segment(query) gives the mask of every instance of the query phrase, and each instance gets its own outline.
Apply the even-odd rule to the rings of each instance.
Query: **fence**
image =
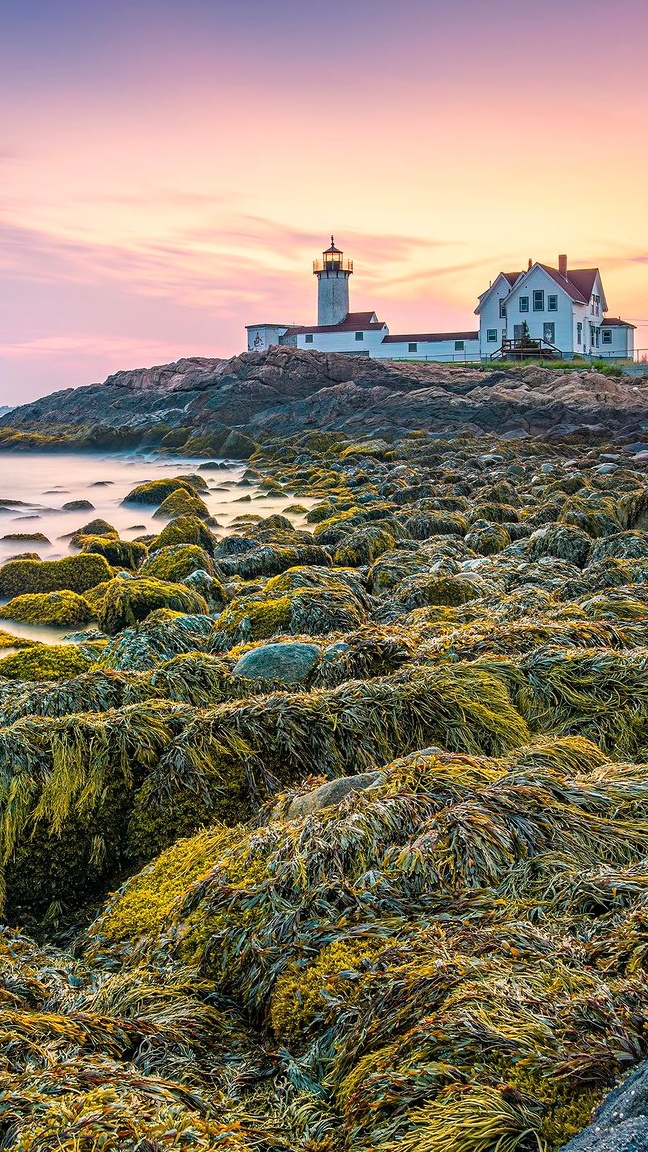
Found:
[[[562,360],[547,360],[543,363],[564,367],[574,365],[581,366],[587,363],[593,365],[597,362],[608,360],[630,374],[641,374],[642,369],[648,375],[648,348],[634,349],[633,359],[624,359],[611,352],[605,352],[600,349],[587,356],[579,355],[572,357],[565,356]],[[421,363],[425,362],[450,364],[459,363],[474,365],[495,364],[502,361],[490,361],[489,355],[477,359],[465,352],[441,353],[435,356],[413,354],[407,357],[379,358],[384,359],[391,359],[395,362],[404,363]]]

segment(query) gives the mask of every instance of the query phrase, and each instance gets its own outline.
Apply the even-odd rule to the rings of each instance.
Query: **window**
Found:
[[[558,298],[557,294],[549,294],[547,298],[547,303],[548,311],[552,311],[554,312],[558,310]]]
[[[418,344],[415,342],[409,342],[408,346],[408,350],[410,353],[413,352],[417,352],[418,350]]]
[[[577,326],[577,342],[580,346],[582,344],[583,326],[582,322],[578,322],[576,328]]]
[[[454,343],[455,351],[464,351],[465,347],[465,344],[463,340],[456,340]]]
[[[546,322],[543,326],[543,338],[547,343],[555,344],[555,323],[551,322]]]
[[[497,329],[487,329],[487,342],[497,342]]]
[[[499,315],[501,319],[506,319],[506,307],[505,300],[503,299],[499,301]]]
[[[313,343],[314,341],[314,337],[312,333],[307,333],[305,336],[305,343]]]
[[[519,301],[519,311],[522,313],[529,312],[529,296],[520,296]]]
[[[612,345],[612,331],[608,329],[602,329],[602,344],[607,345]]]
[[[534,290],[533,295],[533,311],[544,311],[544,290]]]
[[[363,341],[364,339],[364,332],[356,332],[355,335],[355,340],[358,341]]]

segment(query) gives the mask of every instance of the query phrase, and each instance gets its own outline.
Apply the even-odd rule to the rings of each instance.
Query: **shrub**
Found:
[[[77,556],[50,561],[44,560],[38,561],[24,560],[8,562],[0,568],[0,596],[9,598],[26,593],[39,593],[53,591],[70,590],[81,595],[102,582],[112,578],[113,572],[105,557],[95,554],[82,554]]]
[[[98,622],[101,629],[109,635],[115,635],[122,630],[144,620],[153,611],[160,608],[168,608],[178,612],[190,614],[207,614],[208,608],[204,598],[180,584],[162,581],[150,578],[136,578],[130,579],[115,579],[108,584],[98,612]]]

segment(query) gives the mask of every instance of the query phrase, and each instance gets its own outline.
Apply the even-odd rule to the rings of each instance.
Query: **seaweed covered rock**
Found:
[[[109,635],[113,635],[143,620],[158,608],[166,608],[179,612],[190,614],[202,613],[207,614],[208,606],[202,597],[181,584],[149,578],[135,577],[131,579],[114,579],[107,585],[98,613],[98,622],[101,629]]]
[[[122,502],[126,505],[138,505],[154,507],[159,507],[167,497],[180,490],[193,494],[199,491],[207,490],[208,486],[203,477],[197,475],[190,477],[179,477],[149,481],[138,485],[129,492]]]
[[[537,529],[528,539],[527,553],[531,561],[550,556],[569,561],[579,567],[583,567],[587,561],[593,543],[591,538],[580,529],[566,525],[550,525]]]
[[[119,540],[119,534],[114,526],[102,518],[95,518],[78,529],[71,537],[71,541],[74,545],[79,537],[100,537],[108,539]]]
[[[596,541],[592,548],[591,559],[594,563],[609,558],[623,560],[648,558],[648,532],[640,531],[627,531],[616,533]]]
[[[464,540],[466,547],[484,556],[491,555],[500,551],[511,543],[511,537],[503,523],[490,523],[484,520],[478,519],[471,524],[470,531],[466,533]]]
[[[182,516],[190,516],[205,520],[209,519],[210,514],[207,505],[197,493],[186,488],[180,487],[166,497],[154,513],[154,519],[172,519]]]
[[[148,550],[145,545],[136,541],[131,542],[101,537],[81,537],[82,553],[98,554],[104,556],[110,565],[119,569],[128,569],[134,571],[140,567],[148,554]]]
[[[281,545],[270,543],[260,546],[253,546],[242,553],[229,558],[219,557],[219,566],[226,575],[236,574],[247,580],[262,576],[271,576],[279,574],[293,567],[311,565],[322,567],[332,564],[330,555],[323,547],[316,545]]]
[[[98,663],[102,668],[118,671],[138,671],[152,669],[178,655],[205,650],[212,639],[215,622],[205,615],[184,615],[165,608],[152,611],[141,624],[121,631],[111,640],[97,657]]]
[[[179,516],[169,522],[150,545],[150,552],[154,553],[168,547],[172,547],[181,544],[196,545],[212,555],[218,540],[206,525],[197,516]]]
[[[9,561],[0,568],[0,596],[9,598],[27,593],[39,593],[68,590],[81,595],[99,584],[112,578],[113,571],[105,557],[97,554],[79,554],[81,555],[51,561],[43,560],[38,561],[24,560]]]
[[[230,598],[229,591],[219,579],[203,569],[197,569],[179,581],[192,591],[203,597],[207,604],[210,612],[219,613],[228,602]]]
[[[198,545],[190,544],[179,544],[156,549],[141,567],[140,575],[150,578],[174,582],[179,582],[195,571],[202,570],[213,576],[215,572],[214,564],[210,554]]]
[[[343,591],[315,588],[297,588],[292,593],[235,599],[225,609],[217,622],[214,639],[215,650],[224,651],[237,645],[270,638],[284,634],[322,636],[334,631],[345,631],[359,626],[365,615],[363,607],[347,587]]]
[[[386,551],[393,548],[396,542],[395,536],[391,534],[389,530],[379,525],[367,524],[344,536],[334,555],[334,564],[340,567],[352,567],[369,566]]]
[[[314,644],[285,642],[258,646],[244,653],[238,660],[232,670],[232,675],[252,680],[257,679],[287,683],[295,683],[306,680],[320,659],[320,648]]]
[[[59,592],[27,594],[16,597],[0,608],[0,618],[33,623],[66,627],[86,624],[93,618],[94,612],[87,600],[72,591],[59,591]]]
[[[0,658],[0,676],[15,681],[55,681],[66,680],[87,671],[93,662],[94,658],[77,645],[71,644],[49,645],[37,644],[13,654]]]
[[[483,590],[472,580],[459,574],[450,576],[420,575],[405,578],[390,591],[390,603],[398,605],[399,611],[406,612],[429,605],[439,605],[456,606],[465,604],[481,595]]]
[[[458,512],[426,511],[422,510],[416,512],[404,520],[404,527],[410,537],[417,540],[426,540],[434,536],[450,534],[464,537],[469,529],[469,523],[467,518]]]

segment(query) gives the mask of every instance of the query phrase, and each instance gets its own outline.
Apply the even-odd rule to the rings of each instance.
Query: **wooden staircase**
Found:
[[[509,339],[503,340],[500,348],[492,353],[489,358],[491,361],[500,360],[511,360],[538,359],[546,360],[563,359],[563,352],[554,345],[542,338],[534,339],[525,337],[518,339]]]

